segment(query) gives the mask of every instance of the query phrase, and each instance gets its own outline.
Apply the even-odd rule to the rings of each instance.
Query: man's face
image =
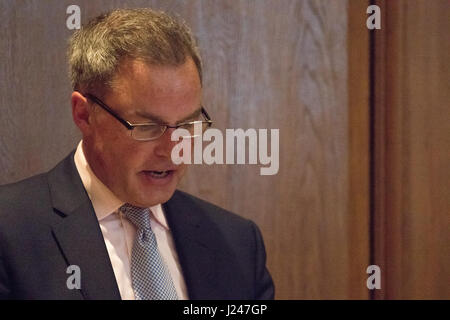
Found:
[[[155,140],[149,141],[137,141],[132,138],[129,131],[116,119],[97,105],[94,110],[91,109],[89,116],[89,130],[83,133],[84,151],[88,162],[97,177],[121,200],[137,206],[147,207],[166,202],[173,194],[186,169],[185,165],[174,165],[171,160],[171,149],[179,142],[172,142],[170,138],[173,129],[167,129],[163,136]],[[198,117],[201,106],[201,85],[197,69],[192,59],[188,59],[182,66],[163,66],[147,65],[137,60],[124,62],[114,80],[113,88],[101,99],[124,119],[132,123],[142,123],[155,122],[173,125],[183,122],[195,120],[193,116]],[[162,171],[168,171],[161,176],[156,173]]]

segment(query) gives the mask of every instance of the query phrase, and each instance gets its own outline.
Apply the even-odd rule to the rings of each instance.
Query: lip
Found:
[[[176,165],[170,162],[165,162],[167,163],[161,163],[157,164],[153,163],[144,164],[141,168],[142,171],[176,171],[181,166],[177,165]]]
[[[144,170],[139,173],[139,174],[145,183],[148,183],[154,185],[163,186],[169,184],[174,178],[176,170],[173,170],[168,169],[164,170]],[[155,177],[150,174],[151,171],[169,171],[167,176],[163,177]]]
[[[165,167],[163,168],[155,168],[141,170],[144,172],[147,171],[176,171],[177,169],[177,167]]]

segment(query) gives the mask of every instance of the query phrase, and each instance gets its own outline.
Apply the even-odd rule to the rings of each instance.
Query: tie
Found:
[[[132,250],[131,265],[131,272],[132,284],[136,300],[178,300],[177,294],[167,267],[164,262],[158,249],[155,235],[151,229],[150,220],[150,209],[137,207],[128,204],[124,204],[119,210],[137,227],[137,232]]]

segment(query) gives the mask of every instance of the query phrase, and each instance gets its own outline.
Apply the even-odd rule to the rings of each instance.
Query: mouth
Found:
[[[148,177],[150,177],[156,179],[164,179],[174,174],[174,170],[159,171],[153,170],[146,170],[142,172]]]

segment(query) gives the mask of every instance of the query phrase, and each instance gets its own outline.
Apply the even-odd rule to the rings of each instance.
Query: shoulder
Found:
[[[13,183],[0,186],[0,207],[11,206],[15,206],[20,203],[28,202],[37,196],[42,196],[42,194],[48,194],[48,186],[46,174],[39,174],[29,178]]]
[[[206,219],[220,224],[235,226],[239,225],[247,227],[253,225],[252,221],[237,214],[220,207],[212,203],[194,196],[182,191],[177,190],[174,194],[171,200],[181,203],[183,203],[183,206],[188,208],[197,215],[201,217],[202,219]]]
[[[46,204],[50,203],[50,196],[46,174],[41,174],[13,183],[1,186],[0,187],[0,223],[5,226],[19,223],[19,221],[35,217],[39,214],[40,209]]]
[[[53,176],[53,188],[61,188],[69,184],[74,184],[74,181],[70,179],[70,172],[74,170],[75,166],[73,163],[73,156],[74,150],[72,153],[60,162],[48,172],[42,173],[14,183],[0,186],[0,224],[6,220],[3,219],[11,219],[15,221],[28,219],[45,221],[49,214],[52,205],[51,190],[51,180]]]
[[[184,225],[195,225],[198,231],[202,233],[205,238],[216,239],[222,238],[227,244],[239,244],[239,246],[254,246],[259,238],[259,229],[253,221],[199,198],[181,191],[177,190],[169,201],[165,206],[166,211],[166,217],[169,212],[169,221],[176,231],[182,231]]]

